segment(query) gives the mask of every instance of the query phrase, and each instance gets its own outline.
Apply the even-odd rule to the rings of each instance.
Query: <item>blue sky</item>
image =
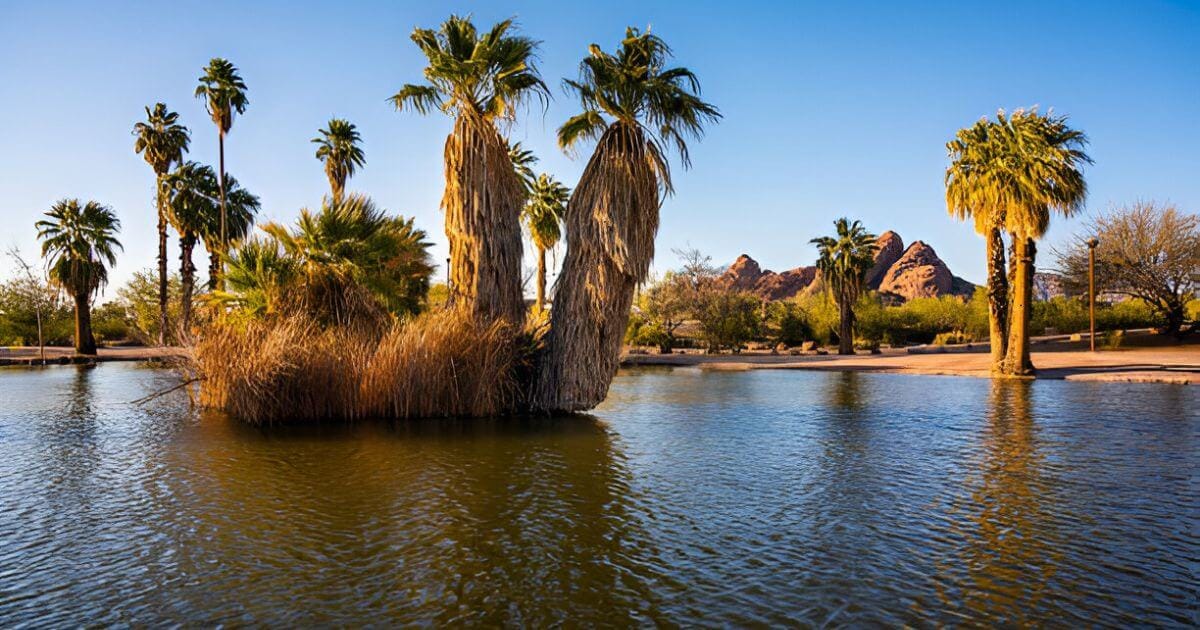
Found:
[[[0,160],[0,246],[36,252],[34,221],[58,197],[92,198],[111,205],[122,219],[125,252],[114,273],[115,284],[155,261],[152,171],[132,150],[131,128],[148,104],[164,100],[193,131],[191,159],[214,163],[217,134],[192,92],[201,68],[214,55],[236,62],[250,87],[250,104],[227,140],[228,171],[264,200],[264,219],[290,221],[303,206],[317,206],[328,185],[309,141],[331,116],[348,117],[363,133],[368,165],[350,184],[392,211],[414,216],[436,241],[435,259],[446,257],[441,211],[442,147],[450,120],[395,112],[385,100],[404,83],[420,81],[423,60],[408,36],[414,26],[435,26],[451,12],[471,13],[480,24],[515,15],[524,31],[542,41],[540,69],[556,95],[547,112],[529,111],[510,132],[542,157],[541,167],[573,186],[584,165],[557,150],[553,131],[577,106],[559,88],[561,77],[573,77],[590,42],[612,50],[627,25],[651,25],[701,79],[704,97],[720,107],[726,119],[692,148],[693,170],[676,172],[677,193],[663,208],[656,269],[675,266],[671,248],[696,246],[724,265],[745,251],[774,270],[812,263],[811,238],[827,232],[838,215],[862,219],[871,231],[897,230],[907,243],[919,238],[931,244],[957,274],[978,282],[983,278],[982,244],[969,227],[947,217],[943,200],[944,144],[956,130],[1002,107],[1051,106],[1089,134],[1095,165],[1087,170],[1091,211],[1139,199],[1169,200],[1194,213],[1200,204],[1200,2],[887,3],[727,2],[312,2],[22,3],[0,0],[0,95],[6,126]],[[1046,238],[1060,243],[1080,222],[1060,219]]]

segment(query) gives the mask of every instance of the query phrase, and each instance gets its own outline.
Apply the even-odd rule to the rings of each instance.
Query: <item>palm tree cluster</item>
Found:
[[[1037,241],[1047,232],[1053,212],[1068,218],[1082,209],[1088,192],[1081,168],[1092,161],[1084,151],[1088,140],[1082,132],[1069,127],[1066,117],[1040,113],[1035,109],[999,112],[994,120],[983,118],[971,127],[960,130],[947,146],[951,163],[945,175],[947,208],[951,215],[962,220],[973,220],[976,231],[986,238],[990,337],[993,372],[1000,375],[1025,376],[1034,374],[1029,349],[1029,325]],[[1005,235],[1012,251],[1006,270]]]

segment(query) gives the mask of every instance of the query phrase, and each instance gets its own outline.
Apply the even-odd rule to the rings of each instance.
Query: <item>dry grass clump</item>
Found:
[[[192,368],[202,381],[200,399],[202,405],[223,410],[238,418],[253,423],[327,419],[450,417],[484,417],[512,413],[523,406],[525,396],[519,384],[521,372],[527,371],[532,348],[526,333],[504,322],[481,323],[463,309],[432,312],[407,321],[396,321],[383,328],[350,324],[322,326],[303,313],[258,320],[215,322],[207,325],[192,348]]]

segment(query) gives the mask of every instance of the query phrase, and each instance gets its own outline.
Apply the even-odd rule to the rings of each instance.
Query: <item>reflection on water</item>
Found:
[[[135,407],[129,402],[172,382],[167,373],[129,365],[0,372],[0,625],[170,623],[347,625],[353,622],[494,625],[796,624],[1081,623],[1186,625],[1195,622],[1194,568],[1199,560],[1196,479],[1199,395],[1189,387],[978,380],[850,373],[635,371],[618,376],[609,401],[592,416],[521,421],[384,423],[254,429],[191,408],[182,392]]]

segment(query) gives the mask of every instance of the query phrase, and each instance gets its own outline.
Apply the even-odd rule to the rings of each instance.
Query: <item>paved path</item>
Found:
[[[45,354],[48,363],[86,363],[110,361],[137,361],[160,360],[181,356],[184,352],[183,348],[165,347],[124,346],[111,348],[99,348],[97,356],[89,357],[76,355],[72,347],[46,347]],[[39,349],[35,347],[0,347],[0,365],[25,365],[36,364],[40,359]]]

